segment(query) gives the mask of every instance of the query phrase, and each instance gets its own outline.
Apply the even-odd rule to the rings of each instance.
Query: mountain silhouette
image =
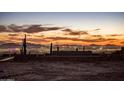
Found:
[[[1,44],[0,47],[1,48],[20,48],[22,45],[18,43],[3,43],[5,44]],[[37,44],[27,43],[27,46],[33,48],[39,48],[43,45]]]

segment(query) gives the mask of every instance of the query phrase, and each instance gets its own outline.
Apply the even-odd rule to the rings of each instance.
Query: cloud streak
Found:
[[[12,33],[14,34],[8,34],[8,36],[19,36],[19,34],[18,34]]]
[[[81,39],[77,38],[63,37],[47,37],[43,39],[45,39],[56,40],[54,41],[61,40],[68,40],[75,41],[88,42],[92,43],[95,42],[99,42],[112,41],[117,40],[115,39],[107,39],[103,38],[91,39]]]
[[[98,28],[96,29],[94,29],[94,31],[98,31],[102,29]]]
[[[18,26],[13,24],[12,25],[4,26],[5,25],[0,25],[0,32],[20,32],[31,33],[35,33],[47,31],[50,31],[64,29],[61,27],[47,27],[40,25],[29,25],[25,26],[27,25],[22,26]]]
[[[75,35],[73,36],[78,35],[88,35],[88,32],[84,31],[75,31],[71,29],[65,29],[61,31],[65,32],[65,35]]]
[[[0,25],[0,32],[12,32],[8,30],[6,26],[2,25]]]
[[[3,26],[5,25],[0,25],[0,29],[1,35],[0,40],[6,41],[6,39],[8,43],[10,41],[15,42],[22,42],[22,39],[23,33],[19,33],[22,32],[27,33],[27,39],[30,43],[31,42],[39,44],[45,43],[56,42],[60,43],[62,42],[63,44],[67,42],[69,44],[77,43],[78,44],[97,44],[101,45],[110,44],[123,45],[124,40],[121,39],[124,39],[124,35],[120,34],[101,35],[97,34],[96,35],[92,34],[90,34],[88,30],[75,30],[68,28],[60,27],[56,26],[52,26],[36,25],[25,25],[19,26],[12,24],[13,25]],[[102,30],[99,28],[95,28],[97,29],[93,29],[92,31],[97,31]],[[40,32],[47,32],[45,33],[38,33]],[[7,32],[8,33],[3,33],[3,32]],[[54,32],[55,30],[55,34]]]

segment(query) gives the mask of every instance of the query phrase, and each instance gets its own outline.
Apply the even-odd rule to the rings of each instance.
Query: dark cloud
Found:
[[[23,29],[23,32],[30,33],[34,33],[48,31],[63,29],[60,27],[44,27],[40,25],[31,25],[29,28],[25,29]]]
[[[46,31],[53,30],[59,30],[63,28],[61,27],[45,27],[46,29]]]
[[[6,27],[1,25],[0,26],[0,31],[5,30],[6,30]]]
[[[50,31],[64,29],[61,27],[47,27],[40,25],[25,25],[19,26],[12,24],[13,25],[8,25],[6,28],[4,25],[0,25],[0,32],[22,32],[31,33],[35,33],[47,31]]]
[[[23,26],[19,26],[12,24],[13,25],[8,25],[9,30],[12,32],[21,32],[23,30]]]
[[[69,35],[88,35],[88,33],[83,31],[79,31],[75,32],[70,32]]]
[[[84,30],[81,31],[69,29],[69,28],[64,29],[64,27],[52,27],[41,25],[24,25],[20,26],[13,24],[7,26],[1,25],[0,26],[0,32],[20,32],[31,33],[35,33],[47,31],[60,30],[66,33],[64,34],[67,35],[75,35],[73,36],[80,35],[78,36],[83,35],[88,35],[88,31]],[[94,29],[96,30],[100,30],[99,27],[98,29]],[[63,29],[65,30],[62,30]]]
[[[64,34],[66,35],[88,35],[88,32],[84,31],[76,31],[69,29],[65,29],[61,31],[67,32]]]
[[[101,39],[105,38],[101,35],[88,35],[87,39],[88,38],[95,39]]]
[[[10,32],[7,28],[6,26],[0,25],[0,32]]]
[[[96,29],[94,29],[94,31],[98,31],[102,29],[98,28]]]
[[[30,33],[35,33],[43,31],[46,31],[46,29],[41,27],[41,25],[31,25],[31,26],[25,29],[23,29],[23,32]]]
[[[72,30],[70,29],[65,29],[61,31],[69,32],[72,32]]]
[[[100,35],[91,35],[91,37],[102,38],[104,36]]]
[[[106,36],[113,37],[120,36],[124,36],[124,34],[110,34],[112,35],[108,35]]]

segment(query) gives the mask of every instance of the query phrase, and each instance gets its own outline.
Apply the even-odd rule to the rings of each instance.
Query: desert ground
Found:
[[[113,81],[124,80],[124,62],[47,62],[33,61],[23,62],[19,61],[21,62],[0,62],[0,80],[3,81],[9,80],[12,81],[107,81],[105,80]]]

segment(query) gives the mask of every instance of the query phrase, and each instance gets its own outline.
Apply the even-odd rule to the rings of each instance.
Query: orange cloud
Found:
[[[124,35],[122,34],[118,34],[102,35],[93,35],[88,33],[88,31],[84,30],[74,30],[67,28],[66,29],[62,27],[44,27],[41,25],[32,25],[20,26],[12,25],[6,26],[0,25],[0,32],[5,32],[0,34],[0,43],[7,42],[14,42],[18,43],[22,42],[23,37],[23,33],[20,32],[24,32],[27,33],[27,41],[31,43],[40,44],[47,44],[51,42],[62,44],[77,44],[88,45],[92,44],[101,45],[105,45],[109,44],[122,46],[123,44],[124,46]],[[101,29],[99,28],[95,29],[94,30],[94,31],[98,31]],[[40,32],[45,32],[43,33],[38,33]],[[82,37],[77,37],[77,36],[81,36]],[[57,35],[56,33],[57,31]],[[50,31],[52,32],[49,32]]]

